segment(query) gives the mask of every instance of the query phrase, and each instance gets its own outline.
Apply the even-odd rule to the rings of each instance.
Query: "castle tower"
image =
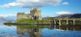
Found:
[[[41,14],[39,9],[37,8],[32,8],[34,9],[30,10],[30,13],[32,17],[32,19],[40,19]]]

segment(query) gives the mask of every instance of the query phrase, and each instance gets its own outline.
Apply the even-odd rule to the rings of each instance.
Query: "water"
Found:
[[[67,31],[56,29],[51,30],[46,28],[42,30],[41,33],[42,37],[81,37],[81,32],[79,31]]]
[[[13,26],[9,26],[1,24],[0,25],[0,37],[30,37],[30,35],[27,31],[27,28],[18,28],[20,27],[16,26],[11,25]],[[81,37],[81,31],[72,31],[68,30],[64,31],[66,30],[54,29],[42,28],[41,27],[40,32],[41,37]],[[23,27],[23,26],[22,25],[22,27]]]

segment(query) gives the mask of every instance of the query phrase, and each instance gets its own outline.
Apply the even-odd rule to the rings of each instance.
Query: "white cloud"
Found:
[[[61,4],[65,5],[69,5],[69,2],[64,2]]]
[[[29,7],[27,8],[32,7],[39,7],[44,6],[51,5],[55,6],[60,4],[62,1],[63,0],[17,0],[14,2],[8,3],[0,6],[0,7],[4,7],[7,8],[16,6],[19,7]]]
[[[68,14],[74,14],[72,12],[66,11],[63,11],[55,13],[59,15]]]
[[[0,7],[7,8],[15,6],[16,6],[18,5],[14,2],[6,4],[5,4],[1,6],[0,4]]]
[[[0,17],[5,17],[12,16],[16,16],[16,14],[12,14],[14,13],[10,14],[0,14]]]
[[[0,17],[3,17],[5,15],[0,14]]]

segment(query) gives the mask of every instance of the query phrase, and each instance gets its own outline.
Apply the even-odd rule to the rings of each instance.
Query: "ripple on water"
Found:
[[[9,27],[5,25],[0,25],[0,37],[17,37],[16,28],[14,27]]]
[[[67,31],[56,29],[51,29],[53,30],[47,29],[45,29],[45,28],[41,30],[41,36],[44,37],[81,37],[81,31]]]

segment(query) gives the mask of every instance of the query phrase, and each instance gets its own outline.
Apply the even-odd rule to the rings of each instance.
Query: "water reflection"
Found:
[[[17,25],[17,31],[18,37],[31,37],[29,35],[29,31],[27,30],[30,30],[24,27],[25,26],[21,26]]]
[[[13,26],[8,27],[10,26],[0,25],[0,37],[17,37],[16,28],[17,27]]]
[[[42,37],[81,37],[81,32],[79,31],[66,31],[57,29],[53,29],[51,30],[47,28],[45,28],[41,30],[41,33]]]
[[[33,37],[31,33],[34,33],[31,31],[33,30],[26,27],[28,26],[22,26],[24,25],[20,26],[21,25],[13,26],[14,25],[10,26],[4,25],[0,25],[0,37]],[[41,28],[39,29],[40,37],[81,37],[81,31],[72,31],[66,30],[54,29],[45,28]]]

